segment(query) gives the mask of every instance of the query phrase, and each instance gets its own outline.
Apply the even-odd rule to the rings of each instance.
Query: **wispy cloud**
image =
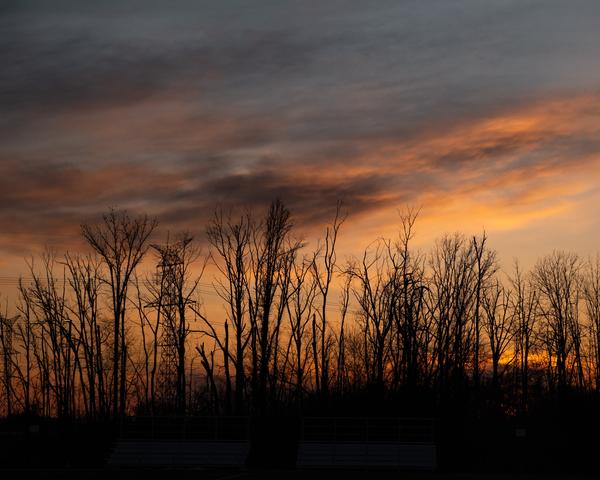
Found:
[[[228,6],[181,1],[168,6],[150,5],[142,11],[116,2],[98,6],[66,1],[52,10],[42,3],[13,4],[0,18],[0,98],[3,114],[0,120],[0,249],[10,255],[57,238],[66,245],[82,220],[92,218],[109,206],[121,206],[158,215],[165,228],[201,228],[215,205],[261,207],[277,195],[289,203],[304,229],[317,229],[330,214],[337,199],[345,200],[351,215],[346,227],[357,230],[352,241],[393,228],[395,209],[403,203],[423,205],[424,221],[430,231],[485,225],[500,230],[520,229],[579,208],[586,211],[599,174],[600,131],[600,68],[595,56],[600,34],[593,24],[600,8],[596,2],[580,2],[577,9],[562,2],[503,2],[485,6],[478,2],[377,2],[376,7],[358,2],[332,2],[325,5],[287,5],[281,2]]]

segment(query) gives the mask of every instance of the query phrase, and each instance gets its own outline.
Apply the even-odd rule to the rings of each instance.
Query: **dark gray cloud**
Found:
[[[594,131],[576,132],[538,124],[528,130],[482,133],[474,140],[465,132],[490,118],[510,116],[526,105],[587,94],[596,100],[600,77],[597,47],[600,43],[600,4],[594,1],[392,1],[284,2],[276,1],[254,2],[12,2],[4,3],[0,23],[0,188],[0,218],[5,230],[43,235],[71,231],[84,215],[91,215],[113,204],[157,212],[174,225],[199,222],[216,203],[259,207],[278,195],[296,209],[303,223],[320,223],[337,199],[343,199],[357,215],[418,197],[425,192],[450,191],[464,183],[464,172],[481,179],[551,164],[553,169],[599,150]],[[589,118],[596,114],[579,101],[582,117]],[[457,128],[461,138],[446,138]]]

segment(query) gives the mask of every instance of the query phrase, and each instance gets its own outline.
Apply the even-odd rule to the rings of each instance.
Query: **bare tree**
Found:
[[[591,343],[591,352],[593,371],[593,381],[596,391],[600,392],[600,254],[596,254],[595,258],[589,260],[584,271],[583,278],[583,287],[582,292],[588,320],[588,325]]]
[[[79,361],[79,350],[80,344],[74,322],[67,302],[65,272],[59,277],[55,271],[56,267],[56,260],[54,254],[46,253],[42,258],[42,273],[37,273],[33,262],[28,266],[33,280],[26,297],[31,300],[31,311],[40,329],[39,337],[40,349],[36,354],[43,379],[45,394],[46,413],[53,411],[58,417],[65,418],[71,417],[76,414],[76,396],[75,379],[78,372],[81,376],[81,365]]]
[[[475,263],[474,267],[476,271],[474,318],[474,340],[473,344],[474,348],[473,361],[473,378],[476,389],[479,385],[480,379],[480,334],[481,330],[480,313],[480,309],[482,298],[482,292],[486,289],[487,283],[496,272],[498,268],[496,260],[496,252],[487,248],[487,236],[485,230],[480,238],[473,236],[472,241],[475,257]]]
[[[381,239],[365,250],[361,260],[350,267],[355,281],[353,293],[359,307],[359,316],[363,333],[365,369],[368,384],[375,389],[376,394],[380,395],[383,393],[389,349],[389,339],[394,325],[393,316],[397,293],[397,281],[396,274],[388,256],[388,243]]]
[[[466,379],[468,360],[472,358],[474,330],[472,320],[472,315],[475,303],[477,279],[476,256],[473,243],[467,242],[463,236],[457,234],[453,236],[446,236],[437,242],[430,256],[429,265],[431,272],[428,295],[428,309],[434,320],[433,351],[438,387],[443,391],[451,387],[460,388]]]
[[[0,345],[2,361],[2,384],[4,392],[5,402],[5,411],[7,416],[11,416],[13,413],[14,387],[13,382],[14,378],[15,352],[13,342],[15,323],[18,317],[9,317],[8,312],[8,307],[7,305],[5,314],[0,313]]]
[[[344,276],[344,281],[340,296],[340,324],[337,343],[338,350],[336,368],[336,383],[338,394],[343,395],[348,380],[346,372],[346,320],[349,310],[351,291],[352,274],[346,272]]]
[[[337,259],[336,252],[336,245],[340,228],[346,218],[341,210],[342,204],[338,201],[334,218],[331,224],[327,226],[323,245],[320,245],[314,255],[312,265],[313,272],[320,298],[320,306],[318,310],[319,320],[319,327],[313,322],[313,332],[314,342],[320,339],[319,351],[314,351],[315,365],[314,363],[316,388],[324,401],[328,395],[330,370],[330,356],[328,347],[330,343],[327,326],[327,310],[329,293],[335,272]]]
[[[410,245],[414,235],[414,226],[420,211],[410,208],[400,213],[400,229],[398,239],[394,245],[389,244],[388,253],[396,276],[395,287],[397,291],[395,297],[396,305],[392,308],[395,321],[395,334],[392,359],[394,366],[394,386],[402,384],[410,390],[416,386],[419,375],[419,363],[428,344],[422,342],[421,333],[423,329],[424,313],[424,296],[427,288],[425,279],[424,264],[424,258],[420,254],[413,251]]]
[[[551,254],[540,259],[533,270],[533,277],[540,296],[540,311],[546,332],[543,340],[546,345],[549,361],[555,361],[556,367],[556,381],[560,392],[564,392],[567,386],[571,385],[571,376],[574,372],[579,386],[583,385],[583,372],[581,360],[581,335],[578,317],[579,301],[579,283],[581,264],[577,255],[570,253],[556,251]]]
[[[221,279],[217,280],[215,288],[220,297],[225,301],[227,312],[227,325],[232,327],[234,340],[233,352],[229,353],[228,342],[224,342],[228,352],[224,360],[227,367],[230,356],[235,369],[235,386],[234,411],[240,415],[244,410],[245,372],[244,360],[247,347],[251,337],[249,331],[247,285],[250,267],[250,245],[252,230],[252,222],[249,215],[244,215],[236,222],[224,217],[222,211],[216,211],[207,230],[208,239],[213,249],[212,258],[221,274]],[[231,400],[227,399],[228,405]]]
[[[141,343],[144,357],[143,361],[144,373],[144,391],[143,396],[144,400],[143,405],[138,405],[138,410],[146,411],[153,415],[156,413],[156,378],[158,366],[159,339],[159,335],[163,295],[163,291],[159,284],[157,288],[154,280],[147,279],[143,282],[136,274],[133,280],[133,284],[136,293],[132,300],[137,313],[140,327]],[[155,312],[155,316],[151,317],[147,305],[152,304],[156,306]],[[142,288],[145,283],[148,287],[147,292]],[[146,331],[150,329],[150,334]]]
[[[529,358],[533,347],[534,333],[538,316],[538,295],[537,291],[532,283],[530,276],[525,276],[522,272],[518,263],[519,262],[515,262],[514,273],[510,279],[510,283],[512,287],[512,307],[515,317],[515,334],[514,338],[515,352],[518,357],[521,397],[521,408],[523,412],[527,412],[528,407],[529,377]]]
[[[286,350],[284,366],[289,363],[293,364],[295,390],[294,394],[297,405],[301,407],[305,391],[305,375],[307,370],[309,358],[309,347],[314,352],[315,343],[309,343],[308,324],[314,316],[314,305],[317,287],[316,279],[309,274],[312,268],[312,262],[304,260],[293,262],[293,269],[291,277],[291,291],[289,301],[286,306],[291,332]]]
[[[20,349],[24,357],[24,364],[20,365],[17,364],[17,368],[21,385],[21,389],[24,405],[24,413],[29,414],[34,410],[35,406],[33,387],[34,378],[34,356],[36,337],[33,322],[31,308],[31,303],[27,296],[27,292],[20,277],[18,285],[19,295],[17,306],[21,319],[17,324],[17,330],[16,335],[20,344]]]
[[[86,413],[93,418],[99,415],[104,416],[108,414],[108,400],[106,396],[106,383],[103,353],[107,336],[99,318],[99,302],[101,278],[101,266],[99,260],[90,256],[84,257],[77,255],[66,254],[64,264],[67,270],[67,279],[74,302],[73,307],[67,303],[68,309],[77,323],[73,326],[77,337],[73,340],[77,352],[81,351],[82,360],[77,363],[82,366],[80,372],[82,377],[85,369],[85,379],[81,378],[81,385]]]
[[[429,398],[440,405],[474,405],[492,410],[513,398],[516,411],[530,412],[547,392],[594,389],[600,393],[600,255],[584,264],[574,253],[556,252],[540,259],[531,272],[525,275],[517,264],[507,282],[497,275],[500,266],[484,232],[481,236],[446,235],[439,239],[431,251],[423,253],[412,246],[418,212],[410,208],[401,213],[398,238],[375,240],[341,272],[336,251],[343,219],[339,206],[315,252],[303,254],[303,243],[296,238],[290,210],[276,200],[261,218],[247,213],[233,219],[216,210],[207,230],[216,275],[212,285],[225,310],[221,313],[203,304],[199,283],[206,264],[189,233],[151,246],[149,240],[157,224],[145,216],[131,219],[125,212],[111,210],[98,225],[82,225],[82,233],[95,253],[87,255],[68,253],[63,257],[48,253],[28,265],[30,277],[19,280],[17,303],[0,314],[0,399],[3,414],[34,413],[67,419],[82,418],[94,420],[123,415],[135,408],[136,413],[168,413],[263,414],[274,411],[304,413],[307,408],[326,408],[341,400],[355,401],[367,392],[371,399],[386,405],[388,398],[401,398],[404,406]],[[140,267],[149,247],[155,253],[156,274],[143,274]],[[491,386],[490,404],[471,394],[482,382]],[[340,289],[338,305],[332,304],[331,296]]]
[[[157,224],[156,220],[150,219],[146,216],[131,218],[127,212],[111,209],[98,224],[83,224],[81,228],[83,237],[104,261],[108,271],[108,278],[105,280],[111,290],[113,322],[112,397],[113,416],[124,415],[126,408],[126,379],[127,349],[125,333],[126,308],[128,288],[135,270],[144,256],[148,248],[148,240]]]
[[[301,242],[291,240],[290,236],[292,225],[290,213],[280,200],[276,200],[271,205],[264,221],[253,229],[250,247],[250,253],[252,269],[252,284],[247,285],[249,302],[249,315],[251,328],[252,372],[253,393],[256,411],[265,413],[267,405],[267,389],[269,378],[269,369],[272,363],[274,353],[278,346],[275,341],[279,338],[279,331],[284,310],[281,306],[281,302],[286,302],[288,293],[291,254],[302,246]],[[280,307],[276,306],[279,295]]]
[[[492,383],[493,391],[497,394],[501,375],[514,360],[516,353],[509,359],[505,359],[503,371],[499,369],[502,357],[507,353],[513,337],[515,333],[514,324],[515,317],[514,312],[511,308],[512,299],[510,290],[505,289],[500,283],[498,279],[494,283],[486,288],[482,297],[482,301],[484,316],[483,326],[488,338],[492,363]]]

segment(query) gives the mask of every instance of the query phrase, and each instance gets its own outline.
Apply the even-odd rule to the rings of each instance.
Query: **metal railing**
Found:
[[[244,416],[238,417],[130,417],[123,420],[120,427],[120,437],[125,439],[130,438],[160,440],[184,440],[207,441],[248,441],[250,430],[249,418]]]
[[[434,444],[434,421],[430,418],[400,418],[396,417],[388,418],[362,417],[305,417],[302,421],[302,428],[301,437],[302,441],[310,441],[321,442],[325,441],[346,442],[382,442],[412,444]]]

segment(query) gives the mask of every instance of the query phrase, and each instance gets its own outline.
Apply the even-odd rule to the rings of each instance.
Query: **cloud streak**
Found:
[[[97,7],[65,2],[52,11],[35,2],[5,10],[0,23],[0,94],[4,114],[0,120],[0,249],[10,256],[56,238],[67,245],[82,220],[92,218],[111,205],[157,214],[166,228],[192,228],[198,231],[215,206],[260,208],[277,196],[289,203],[302,227],[314,231],[329,217],[337,199],[343,199],[351,214],[347,228],[357,230],[354,239],[393,229],[395,208],[405,203],[421,205],[432,230],[487,225],[502,231],[522,228],[588,205],[598,184],[600,141],[600,71],[595,52],[600,36],[592,21],[600,11],[596,2],[580,2],[577,10],[560,2],[504,2],[485,7],[479,2],[432,2],[426,8],[417,2],[377,2],[377,9],[362,3],[336,2],[326,5],[241,4],[230,7],[178,2],[168,8],[152,4],[141,13],[117,3]]]

